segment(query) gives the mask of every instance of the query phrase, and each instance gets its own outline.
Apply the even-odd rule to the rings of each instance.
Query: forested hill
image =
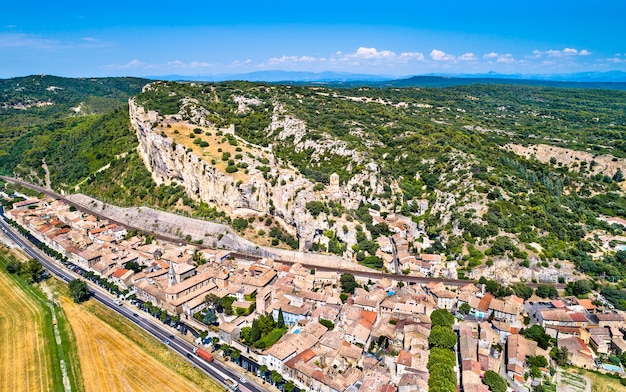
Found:
[[[30,76],[8,79],[0,79],[0,128],[49,123],[54,120],[78,114],[100,114],[108,112],[118,107],[126,102],[130,96],[139,93],[148,80],[136,78],[66,78],[47,75],[34,75]]]
[[[42,166],[44,158],[50,169],[51,180],[55,184],[74,184],[109,162],[115,155],[132,149],[136,143],[134,137],[128,130],[128,115],[127,102],[130,97],[140,92],[147,80],[136,78],[101,78],[77,79],[43,75],[35,75],[24,77],[0,80],[0,169],[4,174],[33,175],[43,181],[44,173]]]

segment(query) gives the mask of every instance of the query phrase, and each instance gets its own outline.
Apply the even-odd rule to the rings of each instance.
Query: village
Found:
[[[565,364],[581,368],[625,375],[618,358],[626,353],[626,314],[614,308],[593,291],[584,297],[557,295],[542,297],[535,293],[525,299],[513,294],[498,298],[483,284],[468,281],[463,285],[447,286],[436,278],[424,285],[403,283],[403,271],[414,276],[456,278],[454,263],[444,264],[441,255],[409,254],[410,229],[396,230],[391,238],[380,238],[378,252],[389,271],[397,273],[397,279],[385,278],[374,281],[360,277],[339,275],[334,271],[309,269],[297,263],[289,265],[269,258],[246,258],[226,250],[208,249],[192,244],[169,243],[128,231],[125,227],[84,213],[58,200],[27,199],[13,204],[6,216],[75,265],[95,275],[108,279],[135,301],[156,306],[207,336],[212,336],[307,391],[355,391],[408,392],[428,390],[432,322],[430,317],[437,309],[445,309],[455,316],[453,328],[457,337],[454,345],[456,381],[463,391],[490,391],[483,381],[487,371],[501,375],[515,391],[529,391],[538,385],[566,384],[569,376],[559,368]],[[284,328],[274,338],[253,336],[261,318],[270,317]],[[374,222],[388,222],[372,211]],[[207,313],[212,313],[216,319],[206,325]],[[405,223],[399,218],[395,229]]]

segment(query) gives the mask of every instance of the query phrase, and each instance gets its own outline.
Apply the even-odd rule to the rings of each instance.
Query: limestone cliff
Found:
[[[179,115],[164,117],[153,111],[147,111],[133,100],[129,101],[130,121],[139,141],[138,151],[156,184],[178,184],[184,187],[189,197],[214,205],[232,216],[271,215],[291,234],[297,236],[301,249],[305,249],[322,236],[323,230],[332,229],[349,246],[356,242],[354,223],[335,217],[328,218],[323,212],[314,218],[306,209],[307,202],[332,200],[340,203],[346,208],[356,208],[364,197],[351,189],[354,184],[359,184],[368,179],[375,188],[380,182],[376,175],[377,167],[370,163],[368,170],[342,185],[336,178],[322,190],[296,170],[276,158],[269,149],[262,149],[247,143],[245,153],[241,155],[240,160],[246,172],[226,173],[215,159],[210,159],[198,149],[194,149],[175,142],[164,131],[164,124],[193,127],[208,124],[200,118],[184,121]],[[270,131],[280,128],[284,132],[305,132],[303,124],[294,118],[283,118],[270,126]],[[266,175],[260,168],[261,160],[270,168]],[[347,233],[340,229],[344,224],[348,227]],[[232,128],[223,132],[235,132]]]

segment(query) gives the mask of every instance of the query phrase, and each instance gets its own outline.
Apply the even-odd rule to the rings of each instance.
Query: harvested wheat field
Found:
[[[20,391],[48,391],[59,390],[59,385],[55,385],[54,377],[58,370],[54,363],[55,351],[55,344],[49,309],[30,292],[28,287],[20,287],[14,280],[9,277],[2,266],[0,274],[0,391],[22,392]],[[60,390],[64,390],[61,382]]]
[[[165,348],[159,348],[162,352],[162,359],[169,359],[169,367],[155,358],[154,353],[148,353],[137,344],[110,325],[110,320],[104,321],[93,313],[107,312],[92,300],[82,305],[75,304],[66,297],[62,299],[62,304],[75,335],[85,389],[88,392],[131,391],[157,391],[162,392],[173,391],[178,392],[207,390],[212,391],[224,390],[205,377],[202,387],[190,381],[194,376],[183,377],[179,371],[185,367],[184,361],[173,353],[167,353]],[[123,328],[126,334],[135,334],[142,335],[142,331],[133,331],[129,322],[117,319],[113,321]],[[187,366],[191,372],[199,372]]]

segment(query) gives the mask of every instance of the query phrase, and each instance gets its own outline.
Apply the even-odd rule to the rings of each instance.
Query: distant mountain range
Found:
[[[626,83],[626,72],[620,71],[596,72],[583,72],[568,74],[501,74],[493,72],[482,74],[430,74],[400,77],[389,75],[358,74],[327,71],[318,73],[314,72],[268,70],[237,74],[199,75],[169,75],[153,76],[149,79],[176,81],[201,81],[214,82],[232,80],[244,80],[253,82],[288,83],[309,84],[309,83],[358,85],[363,84],[367,85],[380,83],[384,85],[395,86],[427,86],[438,87],[482,83],[494,83],[517,84],[525,80],[524,84],[561,86],[557,83],[565,83],[569,84],[562,87],[595,87],[591,85],[584,85],[588,83]],[[554,84],[544,82],[558,82]],[[577,85],[569,85],[573,82]]]
[[[398,78],[390,75],[381,75],[361,74],[334,72],[329,71],[317,73],[313,72],[270,70],[238,74],[198,75],[194,76],[174,75],[153,76],[148,78],[152,79],[174,81],[205,81],[214,82],[223,81],[244,80],[254,82],[337,82],[362,81],[386,81]]]

